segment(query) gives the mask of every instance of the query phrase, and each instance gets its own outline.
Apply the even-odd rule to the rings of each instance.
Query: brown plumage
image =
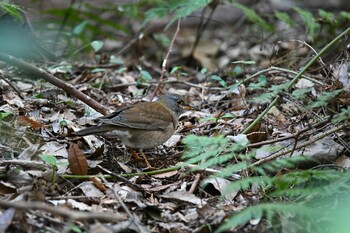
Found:
[[[128,148],[139,149],[143,157],[145,157],[141,149],[146,149],[153,148],[162,144],[168,140],[174,133],[178,124],[178,118],[184,110],[182,106],[184,102],[181,96],[174,94],[170,94],[166,95],[160,96],[158,100],[154,102],[143,102],[128,106],[118,110],[111,114],[98,119],[99,124],[73,133],[78,136],[84,136],[94,134],[101,135],[105,135],[109,137],[115,137],[121,140]],[[150,166],[146,158],[147,167],[151,167]]]

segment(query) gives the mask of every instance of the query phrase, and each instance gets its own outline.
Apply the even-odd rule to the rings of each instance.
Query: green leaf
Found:
[[[243,11],[244,15],[248,18],[248,20],[260,26],[264,29],[270,32],[273,32],[274,30],[274,26],[270,24],[261,17],[253,10],[239,3],[232,3],[233,6]]]
[[[96,68],[94,69],[93,69],[89,72],[93,73],[106,72],[106,69],[104,68]]]
[[[272,92],[267,92],[269,93],[264,93],[258,96],[251,99],[251,102],[259,104],[264,104],[268,103],[272,101],[272,97],[273,99],[276,95],[276,94]]]
[[[13,114],[12,112],[1,112],[0,110],[0,121],[10,115],[14,115]]]
[[[173,74],[177,71],[181,69],[181,67],[179,66],[175,66],[175,68],[174,66],[170,72],[170,74]]]
[[[103,41],[95,40],[96,41],[92,41],[91,44],[91,45],[95,52],[97,52],[102,48],[104,44]]]
[[[342,109],[341,113],[339,114],[335,117],[334,118],[332,121],[333,123],[337,123],[345,121],[350,121],[350,109]]]
[[[63,120],[60,121],[60,126],[63,127],[68,125],[67,121]]]
[[[231,113],[226,113],[226,114],[220,117],[221,118],[223,119],[227,118],[232,119],[236,117],[236,115]]]
[[[122,58],[114,56],[116,55],[111,55],[109,61],[110,63],[115,64],[123,65],[124,64],[124,60],[123,62]]]
[[[55,156],[46,154],[40,154],[39,156],[41,160],[48,164],[52,166],[57,166],[57,158]]]
[[[304,88],[302,89],[297,89],[292,92],[292,96],[297,99],[301,99],[305,98],[306,94],[311,92],[312,90],[312,88]]]
[[[148,71],[142,70],[140,72],[141,78],[140,82],[143,83],[147,83],[147,82],[152,80],[152,77]]]
[[[243,73],[243,70],[241,66],[235,66],[233,70],[235,76],[236,75]]]
[[[0,8],[5,12],[13,16],[20,21],[24,22],[23,21],[23,18],[21,14],[21,12],[24,12],[19,5],[7,3],[5,2],[0,2]]]
[[[207,73],[208,69],[206,68],[202,68],[200,71],[200,73],[205,74]]]
[[[161,46],[165,47],[169,47],[171,43],[171,39],[169,39],[166,35],[162,34],[155,34],[153,35],[155,40],[159,42],[161,45]]]
[[[267,78],[265,76],[261,75],[258,78],[258,83],[250,83],[248,87],[254,89],[260,89],[267,86],[268,82],[267,83]]]
[[[76,26],[74,27],[73,32],[75,35],[80,35],[84,30],[87,26],[88,24],[88,22],[89,21],[85,20],[84,21],[80,23]]]
[[[327,106],[330,100],[334,99],[334,98],[342,92],[342,90],[334,90],[336,91],[328,92],[322,92],[322,94],[318,99],[316,102],[314,102],[308,106],[307,107],[309,108],[313,108]]]
[[[268,90],[273,92],[277,94],[284,91],[284,89],[286,89],[289,83],[287,83],[289,82],[285,83],[279,85],[275,85],[271,86]]]
[[[340,16],[348,20],[350,20],[350,12],[342,11],[340,12]]]
[[[297,12],[303,21],[312,40],[314,40],[321,26],[320,25],[313,16],[311,12],[309,11],[303,10],[297,7],[292,8]]]
[[[200,123],[205,122],[214,121],[215,123],[217,119],[215,117],[211,116],[210,116],[208,117],[207,117],[199,119],[199,121]]]
[[[220,77],[216,75],[212,75],[208,77],[211,78],[209,79],[216,81],[218,81],[221,86],[226,88],[227,86],[226,82]]]
[[[86,231],[82,231],[77,225],[71,225],[71,226],[70,230],[75,233],[82,233]]]
[[[323,20],[328,23],[335,23],[336,21],[335,15],[333,13],[325,11],[325,10],[320,9],[319,8],[318,13]]]
[[[230,62],[233,64],[240,64],[249,65],[253,65],[257,63],[254,61],[250,61],[240,60],[238,61]]]
[[[288,25],[292,27],[295,27],[296,25],[295,21],[286,13],[278,11],[274,11],[274,13],[276,17],[277,18]]]
[[[146,16],[144,21],[142,25],[143,26],[151,20],[154,19],[160,19],[170,15],[172,15],[172,18],[167,27],[177,20],[177,19],[185,17],[189,15],[193,12],[197,10],[201,9],[207,6],[211,1],[212,0],[190,0],[192,1],[184,0],[170,0],[166,1],[160,1],[157,5],[157,7],[152,8],[145,13]]]

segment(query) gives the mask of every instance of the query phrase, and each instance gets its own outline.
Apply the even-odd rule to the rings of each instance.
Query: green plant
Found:
[[[169,1],[162,1],[157,3],[156,6],[147,11],[145,15],[144,25],[150,21],[151,19],[158,18],[163,18],[169,15],[170,14],[172,14],[172,18],[168,25],[170,25],[175,21],[180,18],[186,17],[196,10],[202,9],[203,8],[207,6],[212,1],[210,0],[195,0],[191,1],[183,0],[171,0]]]
[[[324,230],[334,229],[340,226],[333,224],[328,224],[324,219],[332,215],[337,216],[345,210],[339,202],[331,211],[328,206],[335,201],[331,199],[338,195],[343,195],[350,191],[350,172],[343,172],[330,169],[320,170],[299,170],[294,168],[296,164],[307,161],[307,157],[299,156],[275,160],[258,166],[253,166],[250,161],[254,154],[253,150],[247,155],[242,155],[240,152],[246,148],[247,142],[244,138],[235,143],[230,142],[227,138],[221,137],[208,137],[189,135],[183,141],[188,145],[183,157],[185,160],[185,164],[198,164],[191,169],[194,170],[201,170],[210,167],[214,167],[223,166],[223,169],[218,173],[208,178],[230,178],[233,174],[249,170],[252,175],[230,183],[222,194],[230,193],[234,190],[243,192],[248,189],[253,185],[260,188],[266,197],[261,199],[259,204],[248,207],[240,212],[234,213],[215,232],[221,232],[232,229],[245,224],[252,219],[258,219],[265,218],[268,223],[278,232],[277,228],[281,228],[283,221],[293,222],[302,229],[292,229],[302,233],[308,225],[313,229],[318,229],[313,232],[332,232]],[[283,168],[294,169],[277,176],[274,175]],[[350,199],[347,195],[342,197],[342,201],[350,204]],[[289,227],[296,227],[291,224]],[[349,214],[348,209],[345,213]],[[232,161],[238,161],[233,164]]]
[[[19,5],[7,3],[5,2],[0,2],[0,10],[4,12],[9,14],[20,20],[22,20],[21,12],[23,12],[23,11]]]
[[[57,174],[56,173],[59,165],[60,166],[67,166],[68,164],[68,162],[58,162],[56,157],[52,155],[45,154],[41,154],[40,153],[39,158],[47,164],[51,166],[52,170],[52,186],[55,187],[57,178]]]

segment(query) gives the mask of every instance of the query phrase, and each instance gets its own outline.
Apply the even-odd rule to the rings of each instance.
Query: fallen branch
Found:
[[[259,160],[252,164],[252,166],[256,166],[261,165],[261,164],[272,160],[292,152],[296,150],[300,149],[309,145],[323,138],[340,130],[347,127],[345,126],[347,125],[340,125],[338,126],[333,128],[327,131],[314,136],[309,140],[294,147],[290,149],[291,148],[286,148],[278,152],[260,160]]]
[[[63,216],[68,218],[72,220],[82,221],[87,220],[91,220],[93,221],[98,220],[110,222],[118,222],[122,221],[126,219],[125,215],[114,213],[113,214],[109,213],[99,212],[101,213],[93,212],[84,212],[69,210],[67,208],[63,208],[55,206],[51,206],[42,202],[25,202],[23,201],[11,202],[0,200],[0,206],[3,207],[13,208],[26,211],[33,210],[39,210]]]
[[[108,113],[108,109],[80,91],[78,90],[70,84],[59,79],[40,68],[38,68],[30,64],[16,58],[8,54],[0,53],[0,60],[1,60],[7,63],[23,70],[39,78],[43,79],[55,86],[62,89],[67,93],[75,97],[88,105],[97,111],[105,115]]]

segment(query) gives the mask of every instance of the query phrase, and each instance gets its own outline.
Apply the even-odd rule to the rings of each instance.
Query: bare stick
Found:
[[[120,181],[125,183],[132,188],[138,191],[142,191],[144,190],[140,185],[136,184],[135,184],[131,182],[127,179],[126,178],[119,175],[106,169],[99,165],[97,165],[97,167],[104,171],[113,177],[114,177]],[[104,176],[103,179],[105,179]]]
[[[61,88],[63,90],[67,93],[77,98],[91,107],[97,111],[105,115],[108,113],[108,109],[80,91],[78,90],[70,84],[59,79],[40,68],[38,68],[30,64],[13,57],[13,56],[7,54],[1,53],[0,54],[0,60],[1,60],[9,64],[17,67],[37,77],[37,78],[41,78],[52,84],[57,87]]]
[[[274,139],[272,140],[268,140],[256,143],[249,144],[247,147],[249,148],[253,148],[258,147],[265,145],[272,144],[294,138],[295,139],[299,137],[302,134],[312,129],[316,129],[325,125],[330,122],[331,119],[329,118],[321,122],[317,123],[313,125],[310,125],[305,128],[300,130],[295,133],[288,136],[283,137]]]
[[[11,81],[7,79],[8,75],[4,74],[1,71],[0,74],[0,79],[2,79],[17,93],[21,99],[24,99],[24,97],[21,92],[16,85],[10,82]]]
[[[130,219],[134,224],[138,231],[138,232],[143,233],[147,233],[149,232],[146,227],[145,227],[142,225],[141,224],[136,216],[137,215],[132,214],[131,212],[125,204],[122,199],[119,195],[115,190],[108,182],[103,176],[102,173],[100,177],[104,183],[112,192],[114,196],[119,203],[125,211],[126,212]]]
[[[189,193],[194,193],[199,183],[201,176],[200,172],[199,174],[198,172],[195,177],[195,179],[190,188]]]
[[[26,202],[22,201],[12,202],[0,200],[0,206],[3,207],[14,208],[19,209],[25,211],[32,210],[39,210],[63,216],[68,218],[72,220],[81,220],[79,221],[88,220],[99,220],[111,222],[119,222],[125,220],[125,216],[117,213],[111,214],[112,213],[96,212],[84,212],[69,210],[66,208],[57,207],[46,204],[42,202]]]
[[[277,153],[273,154],[272,155],[257,161],[251,165],[253,166],[257,166],[261,164],[273,160],[271,159],[275,159],[284,155],[292,152],[295,150],[302,148],[311,144],[321,139],[346,127],[346,125],[340,125],[327,131],[319,134],[313,137],[309,140],[296,146],[294,146],[291,150],[290,148],[286,148]]]
[[[179,18],[177,22],[177,27],[173,37],[167,53],[163,61],[162,65],[162,69],[160,78],[158,83],[151,96],[150,101],[152,101],[161,85],[165,75],[167,64],[170,54],[172,51],[175,41],[176,38],[180,29],[181,22],[181,18]]]

